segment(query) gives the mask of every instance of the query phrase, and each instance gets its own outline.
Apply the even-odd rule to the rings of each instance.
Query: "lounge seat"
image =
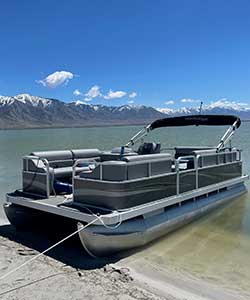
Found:
[[[92,172],[83,172],[80,174],[80,178],[86,178],[98,180],[115,181],[122,181],[142,178],[145,177],[163,174],[171,172],[172,159],[170,154],[151,154],[147,155],[129,156],[125,156],[119,161],[109,161],[100,163]]]
[[[172,195],[176,192],[176,176],[172,171],[172,158],[170,154],[162,154],[141,155],[124,157],[119,161],[102,162],[91,172],[87,173],[83,172],[78,176],[74,176],[74,190],[73,201],[86,204],[103,207],[110,209],[123,209],[159,199]]]
[[[28,157],[24,157],[23,162],[23,190],[27,192],[37,193],[43,195],[48,195],[47,178],[47,168],[46,164],[43,159],[47,160],[49,164],[50,182],[50,192],[53,185],[53,179],[60,179],[68,181],[71,179],[73,171],[73,166],[76,160],[80,159],[93,160],[99,161],[100,157],[101,151],[97,149],[72,149],[74,150],[50,151],[32,152]],[[88,171],[88,166],[78,166],[76,169],[76,175],[84,171]],[[35,158],[39,157],[40,159]]]
[[[194,151],[194,155],[196,156],[201,155],[204,157],[200,157],[198,163],[199,167],[204,167],[208,166],[221,164],[228,163],[232,162],[237,161],[237,152],[235,151],[228,151],[228,149],[226,149],[223,151],[217,152],[216,149],[212,149],[208,150],[200,150]]]
[[[189,156],[194,155],[194,152],[197,151],[204,151],[214,149],[216,148],[211,147],[191,146],[182,146],[180,147],[175,147],[175,159],[176,159],[182,156]]]

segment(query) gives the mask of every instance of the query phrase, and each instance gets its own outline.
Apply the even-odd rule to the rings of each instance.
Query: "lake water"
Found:
[[[220,285],[232,288],[237,291],[239,289],[250,292],[250,194],[246,194],[223,209],[218,210],[202,219],[187,226],[167,236],[149,247],[143,251],[143,259],[163,269],[165,268],[184,273],[186,272],[198,278],[203,278]],[[103,150],[125,144],[136,131],[140,129],[140,126],[123,126],[124,127],[44,129],[0,131],[0,204],[4,202],[5,193],[21,187],[21,157],[35,150],[46,150],[84,148],[99,148]],[[162,142],[162,147],[172,147],[176,145],[208,145],[213,146],[217,144],[220,136],[226,131],[224,127],[187,127],[181,128],[161,129],[151,134],[151,140]],[[250,123],[243,123],[233,140],[233,146],[243,149],[244,172],[250,174]],[[4,212],[0,208],[0,218],[5,221]],[[142,255],[140,252],[137,257]]]

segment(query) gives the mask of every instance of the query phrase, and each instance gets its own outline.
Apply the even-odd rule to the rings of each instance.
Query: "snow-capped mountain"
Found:
[[[16,102],[22,103],[33,106],[38,106],[45,107],[51,104],[53,102],[49,99],[43,98],[42,97],[32,96],[28,94],[20,94],[13,97],[5,96],[0,96],[0,106],[4,106],[7,105],[7,106],[11,105]]]
[[[9,128],[59,127],[71,127],[82,126],[105,125],[140,124],[149,123],[154,120],[160,118],[183,115],[195,114],[199,113],[199,108],[194,108],[184,107],[176,110],[169,108],[161,108],[157,109],[141,105],[106,106],[104,105],[94,105],[80,101],[76,101],[68,103],[58,100],[34,96],[27,94],[21,94],[13,97],[4,96],[0,96],[0,129]],[[230,102],[226,100],[222,100],[203,106],[202,113],[215,114],[234,114],[240,116],[241,118],[250,120],[250,107],[243,103]]]
[[[0,128],[16,128],[39,127],[64,127],[87,126],[98,125],[121,124],[141,124],[150,122],[155,119],[163,117],[165,115],[151,107],[130,105],[116,106],[94,105],[78,101],[67,103],[54,99],[50,99],[34,96],[27,94],[22,94],[12,97],[0,96]]]
[[[207,105],[203,105],[202,109],[202,113],[205,114],[232,114],[237,115],[243,119],[248,120],[250,120],[250,104],[249,106],[245,103],[243,103],[231,102],[225,99],[226,100],[220,100],[210,103],[212,104]],[[187,115],[200,113],[200,107],[183,107],[179,109],[159,108],[157,108],[158,111],[170,116]]]

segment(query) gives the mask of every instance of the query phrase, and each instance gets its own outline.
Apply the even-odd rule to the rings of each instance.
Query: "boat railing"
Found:
[[[179,195],[180,193],[180,171],[181,173],[180,167],[180,163],[186,163],[188,159],[189,160],[193,160],[194,164],[194,168],[192,168],[196,170],[197,173],[198,169],[196,165],[196,161],[197,161],[195,156],[193,155],[189,155],[191,156],[181,156],[175,160],[175,164],[176,180],[176,195]],[[198,174],[196,174],[196,179],[197,181]]]
[[[94,164],[96,168],[97,165],[102,165],[94,159],[86,158],[84,159],[77,159],[74,163],[72,167],[72,180],[76,175],[77,166],[79,166],[81,164],[87,164],[89,167],[92,163],[93,166]],[[90,170],[91,172],[91,169]]]
[[[46,158],[42,157],[40,157],[32,155],[26,155],[28,156],[24,156],[23,159],[24,164],[23,166],[25,171],[27,172],[31,171],[29,169],[29,160],[37,160],[37,166],[36,164],[37,168],[40,160],[41,161],[43,162],[45,166],[46,176],[46,190],[47,198],[49,198],[50,194],[50,167],[49,162]],[[34,172],[37,173],[39,173],[39,171]]]
[[[242,150],[237,149],[233,149],[233,150],[217,152],[215,153],[204,153],[196,155],[197,163],[198,167],[204,167],[204,158],[209,157],[214,157],[216,158],[216,162],[214,164],[210,164],[211,166],[216,165],[234,162],[235,161],[241,161],[241,156]],[[234,158],[235,155],[235,160]],[[222,156],[222,160],[221,158]]]
[[[215,155],[216,160],[216,164],[210,164],[209,167],[212,167],[229,163],[233,163],[235,161],[241,161],[241,150],[235,149],[235,150],[224,152],[209,153],[197,154],[199,155],[182,156],[178,158],[175,160],[176,182],[176,195],[180,195],[180,174],[183,172],[193,170],[195,171],[195,188],[198,189],[199,187],[199,170],[203,168],[209,166],[204,166],[204,158],[209,157],[214,157]],[[180,165],[181,163],[191,161],[189,160],[193,161],[193,168],[184,169],[180,169]],[[226,160],[228,159],[224,156],[226,155],[230,155],[229,161]],[[223,160],[218,159],[224,155]],[[235,155],[235,160],[233,160],[233,155]]]
[[[182,156],[175,160],[176,184],[176,194],[179,195],[180,193],[180,174],[187,171],[194,170],[195,172],[195,188],[198,189],[199,187],[199,169],[204,168],[204,159],[207,157],[216,156],[216,160],[215,164],[210,164],[209,167],[211,167],[222,164],[231,163],[235,161],[241,161],[241,150],[235,149],[228,151],[223,151],[215,153],[206,153],[188,156]],[[54,169],[50,167],[49,161],[45,158],[31,155],[23,157],[24,163],[24,170],[29,172],[29,165],[28,160],[37,160],[37,165],[38,167],[39,161],[43,162],[45,167],[46,183],[46,192],[48,199],[50,195],[51,179],[51,175],[53,179],[53,173]],[[103,166],[101,162],[98,162],[94,159],[86,158],[84,159],[79,159],[75,161],[72,167],[72,188],[74,193],[74,178],[76,175],[77,166],[84,163],[89,165],[92,164],[95,166],[92,170],[90,167],[89,172],[90,172],[99,165],[100,179],[101,181],[103,178]],[[155,161],[146,162],[148,170],[148,177],[152,176],[151,174],[152,164]],[[181,164],[191,162],[189,161],[193,161],[193,167],[189,168],[183,168]],[[127,165],[136,165],[145,164],[145,161],[139,161],[135,162],[128,162]],[[159,162],[167,160],[164,158],[157,160]],[[230,155],[228,162],[225,155]],[[223,155],[224,156],[223,160],[218,158]],[[236,157],[233,160],[233,154]],[[35,172],[40,173],[39,170]]]
[[[152,164],[156,162],[158,163],[167,161],[166,160],[166,158],[159,158],[161,159],[157,159],[157,161],[151,160],[153,161],[143,161],[145,160],[139,161],[128,162],[127,161],[126,166],[132,166],[138,165],[147,164],[147,177],[151,177],[152,169]],[[86,159],[79,159],[77,160],[76,160],[73,166],[73,179],[75,176],[75,170],[78,165],[84,162],[87,163],[95,162],[95,167],[98,167],[99,165],[99,176],[100,180],[103,180],[103,166],[102,162],[98,162],[94,160]],[[93,171],[93,169],[89,171]],[[169,173],[171,173],[170,171]]]

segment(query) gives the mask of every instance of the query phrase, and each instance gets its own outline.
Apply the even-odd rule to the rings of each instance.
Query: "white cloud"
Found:
[[[231,101],[225,98],[223,98],[217,101],[212,102],[208,105],[205,107],[209,109],[217,108],[232,109],[240,111],[248,110],[246,111],[250,110],[250,105],[246,103],[242,102]]]
[[[110,89],[108,93],[104,94],[102,93],[100,88],[98,85],[94,85],[89,89],[87,93],[83,94],[79,89],[75,89],[73,93],[73,95],[77,97],[80,96],[84,95],[85,96],[84,101],[90,101],[98,97],[103,98],[108,100],[113,99],[121,98],[128,94],[127,93],[127,92],[119,90],[118,91],[114,91]],[[138,95],[137,94],[136,92],[131,92],[128,96],[131,100],[133,102],[127,102],[129,103],[133,103],[135,102],[131,99],[134,98]]]
[[[135,92],[131,92],[128,96],[129,98],[133,98],[137,97],[137,93]]]
[[[82,91],[81,93],[77,88],[75,91],[74,89],[73,95],[76,96],[81,96],[82,95]]]
[[[41,80],[37,81],[39,83],[46,87],[53,88],[55,88],[63,84],[67,85],[66,84],[70,81],[69,80],[73,79],[74,75],[73,73],[66,71],[57,71],[49,75],[45,78]]]
[[[102,92],[101,94],[100,87],[98,85],[94,85],[94,86],[90,88],[90,89],[85,95],[85,96],[84,100],[86,101],[90,101],[94,98],[98,97],[102,97]]]
[[[128,103],[130,104],[134,104],[134,100],[129,100]]]
[[[105,100],[106,99],[113,99],[120,98],[124,97],[127,93],[123,91],[113,91],[111,90],[107,93],[108,94],[103,96]]]
[[[175,102],[172,100],[168,100],[170,101],[167,101],[163,104],[169,105],[173,105]]]
[[[190,103],[197,102],[200,100],[188,99],[184,99],[186,98],[179,100],[183,103]]]

